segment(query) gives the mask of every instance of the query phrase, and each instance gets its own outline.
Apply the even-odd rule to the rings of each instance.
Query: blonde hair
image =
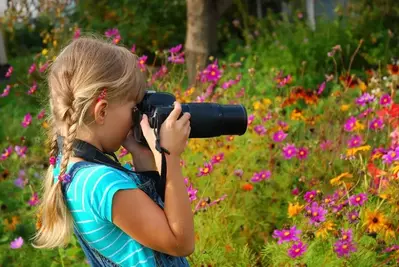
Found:
[[[68,162],[72,154],[72,145],[80,128],[87,125],[91,119],[88,110],[105,87],[107,94],[106,98],[110,102],[124,103],[131,101],[139,102],[143,97],[146,85],[145,75],[139,69],[137,56],[127,49],[97,38],[89,37],[82,37],[70,42],[61,52],[50,66],[48,75],[49,95],[49,103],[51,111],[50,118],[52,122],[52,128],[50,132],[50,156],[56,158],[58,154],[57,137],[57,125],[63,125],[67,130],[67,134],[64,139],[60,169],[60,176],[66,172]],[[43,185],[43,195],[40,207],[39,228],[34,237],[34,248],[52,248],[66,246],[69,242],[72,231],[72,217],[67,207],[62,193],[60,181],[54,182],[53,167],[50,163]]]

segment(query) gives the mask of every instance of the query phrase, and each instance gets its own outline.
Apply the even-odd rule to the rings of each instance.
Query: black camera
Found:
[[[182,105],[182,112],[179,118],[186,112],[191,113],[190,122],[191,130],[189,138],[204,138],[215,137],[223,135],[243,135],[247,129],[247,113],[244,105],[225,105],[214,103],[187,103]],[[140,124],[143,114],[147,115],[151,128],[158,128],[167,118],[174,108],[173,103],[177,100],[172,94],[164,92],[146,91],[144,98],[137,106],[138,110],[135,111],[133,115],[134,122],[133,131],[136,141],[144,145],[148,146],[141,129]]]

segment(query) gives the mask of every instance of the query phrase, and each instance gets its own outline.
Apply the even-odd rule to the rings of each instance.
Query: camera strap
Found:
[[[94,146],[89,143],[79,139],[75,139],[73,143],[73,153],[75,157],[83,158],[85,160],[91,162],[98,163],[112,167],[128,173],[136,174],[137,173],[145,175],[149,177],[155,181],[156,190],[158,194],[164,202],[165,190],[165,178],[159,176],[158,171],[153,171],[137,172],[129,170],[121,165],[116,155],[113,153],[102,152]],[[59,151],[61,151],[63,146],[63,136],[58,135],[57,140]],[[162,161],[162,172],[163,170],[164,162],[164,158]],[[166,167],[165,170],[166,173]]]
[[[160,136],[161,124],[159,120],[158,116],[156,116],[155,123],[154,132],[156,139],[156,145],[155,147],[157,151],[161,153],[162,158],[161,169],[161,180],[166,182],[167,166],[166,158],[165,153],[169,155],[170,155],[170,152],[168,150],[161,146],[160,141]]]

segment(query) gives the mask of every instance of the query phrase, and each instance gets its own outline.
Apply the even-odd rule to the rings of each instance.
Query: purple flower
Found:
[[[301,230],[297,230],[296,227],[297,226],[293,226],[289,229],[275,230],[274,231],[271,237],[279,239],[278,240],[277,244],[281,244],[285,242],[295,241],[299,241],[299,235],[301,234]]]
[[[370,122],[369,127],[370,129],[375,130],[382,129],[384,126],[383,120],[379,118],[376,118],[374,119]]]
[[[13,249],[17,249],[21,248],[24,243],[24,241],[22,237],[19,237],[15,239],[10,243],[10,248]]]
[[[206,162],[205,164],[204,162],[204,167],[200,167],[199,170],[199,174],[198,172],[197,176],[203,176],[208,175],[212,172],[213,168],[213,165],[210,163]]]
[[[340,240],[338,240],[334,245],[334,250],[337,254],[339,258],[340,257],[349,256],[351,252],[356,252],[357,250],[355,246],[352,242]]]
[[[255,118],[255,116],[256,115],[252,114],[248,116],[248,125],[251,125]]]
[[[148,57],[145,55],[141,56],[138,60],[138,64],[139,68],[143,71],[145,70],[145,65]]]
[[[348,142],[348,147],[351,148],[357,147],[361,145],[363,142],[362,137],[358,135],[354,135]]]
[[[302,243],[302,241],[299,241],[295,243],[288,249],[288,255],[292,258],[296,258],[301,256],[306,252],[307,248],[306,244]]]
[[[251,179],[251,181],[256,183],[257,182],[258,182],[269,179],[271,176],[271,172],[268,170],[263,170],[259,172],[257,172],[259,173],[255,172]]]
[[[288,134],[287,135],[284,131],[280,130],[276,132],[273,135],[273,141],[277,142],[281,142],[282,141],[286,138]]]
[[[389,150],[386,154],[382,156],[383,162],[386,164],[390,164],[394,161],[395,161],[399,160],[399,146],[394,150]]]
[[[359,212],[357,210],[354,210],[350,211],[347,215],[347,217],[350,223],[356,223],[358,221],[359,217]]]
[[[344,230],[346,229],[341,229],[341,236],[340,240],[350,242],[354,241],[353,240],[353,233],[352,229]]]
[[[176,46],[169,49],[169,52],[172,53],[179,53],[182,48],[182,44],[180,44]]]
[[[307,213],[308,218],[309,216],[309,223],[312,224],[317,225],[321,222],[325,221],[325,215],[327,214],[327,210],[326,210],[321,206],[319,206],[317,202],[313,202],[311,205],[306,207]]]
[[[323,204],[326,206],[329,206],[330,207],[335,204],[335,200],[334,196],[328,195],[330,196],[326,196],[323,200]]]
[[[192,187],[194,186],[191,183],[190,185],[187,189],[187,190],[189,197],[190,201],[192,202],[197,199],[197,194],[198,190]]]
[[[324,90],[326,86],[326,82],[324,81],[319,87],[317,94],[319,95],[322,94],[322,93]]]
[[[354,131],[352,130],[355,128],[357,120],[356,119],[354,116],[352,116],[345,122],[344,126],[344,130],[348,132]]]
[[[223,162],[224,157],[224,153],[222,153],[224,152],[220,153],[212,157],[211,162],[212,164],[216,164],[221,162],[222,160]]]
[[[301,160],[303,160],[307,158],[308,154],[308,149],[305,147],[301,147],[303,148],[299,148],[297,152],[297,158]]]
[[[362,206],[367,200],[367,195],[365,193],[361,193],[357,195],[350,196],[349,201],[352,206]]]
[[[27,147],[25,146],[15,146],[14,151],[15,149],[15,151],[19,157],[26,157]]]
[[[368,108],[362,112],[358,115],[359,118],[363,118],[367,117],[371,112],[372,114],[373,109],[369,108]]]
[[[222,70],[219,69],[217,60],[215,60],[215,62],[207,66],[208,67],[204,70],[202,72],[200,76],[200,81],[203,82],[207,82],[211,81],[212,82],[216,82],[221,78],[222,74]]]
[[[313,202],[317,195],[317,191],[315,190],[311,191],[309,191],[305,193],[304,198],[304,200],[308,202],[309,203]]]
[[[28,203],[30,206],[34,206],[38,204],[39,202],[38,194],[35,192],[32,196],[28,202]]]
[[[381,96],[380,101],[380,105],[384,106],[388,106],[390,105],[392,101],[390,95],[388,94],[383,94],[385,95]]]
[[[368,94],[370,93],[364,93],[363,95],[356,99],[356,104],[361,105],[359,106],[364,106],[369,103],[373,102],[375,100],[375,96],[373,95]]]
[[[265,135],[266,131],[265,127],[262,125],[256,125],[254,128],[255,132],[259,135],[261,136]]]
[[[331,140],[327,140],[323,141],[321,144],[320,142],[320,146],[321,150],[325,151],[331,149],[332,145],[333,144]]]
[[[113,29],[109,29],[105,32],[105,36],[109,38],[112,37],[120,35],[119,30],[116,28],[111,28]]]
[[[182,44],[180,44],[176,46],[171,48],[169,51],[171,54],[171,55],[172,56],[168,57],[168,61],[177,64],[183,64],[185,62],[184,57],[184,52],[180,52],[181,48],[182,48]]]
[[[21,122],[23,123],[21,123],[24,128],[28,127],[31,123],[32,119],[32,117],[30,113],[27,113],[24,117],[23,121]]]
[[[290,159],[296,156],[297,152],[297,150],[294,144],[287,144],[283,149],[283,154],[286,159]]]

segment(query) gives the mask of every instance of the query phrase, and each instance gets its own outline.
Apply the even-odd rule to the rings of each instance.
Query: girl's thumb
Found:
[[[148,120],[148,118],[146,114],[143,114],[142,119],[140,123],[141,129],[142,127],[143,132],[146,132],[150,127]]]

